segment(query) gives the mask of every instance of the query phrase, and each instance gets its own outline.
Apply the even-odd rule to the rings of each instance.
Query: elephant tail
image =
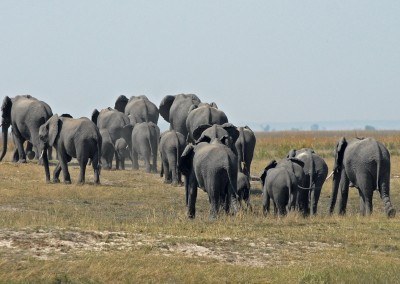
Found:
[[[102,137],[98,129],[97,128],[98,135],[97,144],[98,160],[98,165],[100,169],[102,165],[101,159],[102,155]]]
[[[242,161],[239,161],[242,163],[238,166],[241,168],[243,164],[243,169],[242,169],[244,174],[248,176],[249,174],[249,169],[246,167],[248,166],[246,162],[245,156],[246,150],[245,136],[244,129],[243,127],[239,127],[239,131],[240,135],[239,136],[241,145],[241,149]]]
[[[381,162],[383,158],[382,156],[382,152],[380,147],[378,143],[379,142],[374,141],[375,144],[377,148],[378,157],[377,158],[377,162],[376,160],[377,165],[376,188],[374,188],[379,190],[380,180],[380,178]]]

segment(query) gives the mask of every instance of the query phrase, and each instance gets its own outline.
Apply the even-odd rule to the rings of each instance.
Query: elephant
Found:
[[[120,162],[121,168],[123,170],[125,170],[125,159],[127,158],[131,159],[131,152],[128,144],[125,140],[124,138],[119,138],[115,143],[115,147],[116,153]]]
[[[133,126],[130,123],[130,118],[126,115],[115,109],[109,107],[100,111],[100,113],[96,108],[92,114],[92,121],[97,125],[99,129],[107,129],[110,135],[112,143],[115,146],[116,141],[120,138],[123,138],[127,142],[130,149],[132,148],[131,142],[131,138]],[[119,157],[115,151],[116,169],[119,169],[120,165],[120,161]],[[112,165],[110,163],[110,168]]]
[[[182,183],[181,180],[181,173],[178,169],[178,165],[179,159],[183,152],[185,148],[186,144],[186,140],[184,136],[180,133],[174,130],[170,130],[163,133],[160,138],[159,148],[161,160],[162,162],[161,167],[161,171],[160,175],[162,178],[165,174],[165,183],[172,183],[172,185],[176,186]]]
[[[239,134],[239,138],[236,140],[235,145],[238,155],[238,165],[239,171],[245,173],[250,179],[250,170],[255,148],[256,142],[256,138],[253,131],[247,126],[243,127],[238,127]]]
[[[304,181],[304,174],[303,170],[304,164],[301,160],[294,158],[287,158],[289,159],[284,159],[277,162],[274,160],[269,163],[265,168],[260,178],[263,189],[263,214],[268,215],[270,208],[270,199],[272,198],[274,205],[274,213],[280,215],[287,215],[287,209],[292,210],[296,208],[296,203],[297,195],[299,190],[306,190],[301,186]]]
[[[63,170],[64,182],[70,185],[71,181],[67,163],[73,158],[77,158],[80,168],[80,174],[78,180],[78,184],[84,184],[86,167],[90,158],[94,172],[94,180],[95,184],[100,184],[100,163],[102,143],[102,138],[98,129],[92,121],[85,117],[77,119],[72,118],[65,115],[59,116],[55,113],[47,122],[40,126],[39,131],[40,142],[39,145],[43,158],[43,162],[45,170],[46,181],[50,183],[50,176],[48,158],[46,148],[55,146],[59,161],[53,173],[53,182],[58,183],[61,170]]]
[[[207,124],[212,125],[216,124],[221,125],[225,123],[228,123],[228,119],[225,113],[217,108],[217,106],[215,103],[209,104],[202,103],[197,106],[194,105],[190,108],[188,116],[186,120],[186,127],[188,132],[187,137],[187,142],[194,143],[195,139],[193,135],[194,130],[198,128],[199,126]]]
[[[39,158],[39,153],[40,153],[38,148],[39,142],[39,127],[43,124],[53,115],[50,106],[46,103],[35,98],[29,95],[21,95],[13,98],[5,97],[1,106],[2,114],[3,149],[0,157],[0,161],[3,159],[7,151],[8,129],[12,125],[12,136],[17,150],[13,155],[13,160],[22,163],[26,163],[26,153],[31,159],[32,157]],[[22,146],[26,140],[27,142],[27,148],[29,152],[27,154]],[[32,148],[36,151],[33,157]],[[50,157],[51,155],[51,149],[48,149]]]
[[[190,108],[194,105],[194,106],[198,106],[201,102],[197,96],[193,94],[179,94],[175,96],[168,95],[164,97],[160,104],[159,108],[160,114],[164,119],[166,121],[170,123],[170,130],[174,130],[182,134],[187,138],[188,131],[186,125],[186,120],[188,116]]]
[[[390,197],[390,154],[386,147],[381,143],[372,138],[367,138],[357,139],[347,142],[346,138],[342,137],[337,144],[335,150],[335,157],[334,168],[332,173],[333,177],[332,191],[330,205],[330,213],[333,214],[339,188],[341,193],[341,199],[339,205],[339,214],[344,215],[346,211],[349,187],[354,187],[358,189],[360,198],[360,210],[362,215],[370,215],[373,210],[373,206],[372,202],[374,190],[378,189],[385,208],[386,215],[389,217],[395,217],[396,211],[391,204]]]
[[[237,183],[238,199],[240,203],[242,200],[246,202],[247,208],[252,209],[250,202],[250,188],[251,190],[250,180],[248,176],[243,173],[239,171],[238,174],[237,181]]]
[[[132,161],[133,159],[132,168],[137,170],[139,167],[138,160],[138,156],[141,155],[144,159],[146,171],[148,173],[152,171],[157,173],[157,164],[158,144],[160,135],[160,131],[158,127],[155,123],[151,122],[142,122],[136,124],[133,129],[132,134]],[[152,155],[152,164],[149,162]]]
[[[239,137],[239,132],[237,128],[233,124],[229,123],[225,123],[221,125],[215,124],[214,125],[206,124],[198,126],[193,132],[193,137],[195,140],[195,144],[202,142],[210,142],[216,139],[221,139],[224,137],[230,137],[224,140],[227,146],[230,147],[233,152],[237,155],[237,150],[235,146],[236,141]]]
[[[237,157],[230,148],[226,146],[224,140],[228,138],[224,136],[221,140],[215,139],[210,143],[202,142],[196,145],[191,144],[187,145],[179,161],[179,168],[185,178],[186,204],[188,208],[188,218],[195,218],[195,208],[198,186],[208,193],[210,204],[211,202],[210,218],[215,219],[218,213],[221,200],[224,205],[224,209],[228,214],[232,202],[234,212],[237,212],[238,208],[237,175],[238,171],[237,166]]]
[[[157,106],[153,103],[145,96],[131,96],[129,100],[126,96],[122,95],[117,98],[115,105],[115,109],[129,116],[133,125],[139,122],[152,122],[156,124],[158,123],[159,113]]]
[[[309,191],[299,191],[298,200],[303,200],[302,204],[304,204],[306,208],[299,208],[303,213],[307,215],[311,213],[312,215],[316,215],[317,213],[318,202],[323,185],[328,174],[328,167],[326,163],[323,158],[316,154],[314,150],[309,148],[304,148],[299,150],[291,149],[287,157],[289,158],[293,157],[298,159],[304,162],[304,166],[303,168],[305,176],[305,181],[304,186],[312,189]]]
[[[101,128],[103,129],[99,129],[100,134],[102,138],[102,142],[101,153],[102,154],[101,158],[102,168],[109,170],[113,169],[112,168],[112,162],[115,152],[115,150],[110,134],[107,129]]]

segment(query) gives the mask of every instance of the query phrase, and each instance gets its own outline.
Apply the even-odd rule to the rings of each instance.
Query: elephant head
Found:
[[[123,95],[120,95],[117,99],[115,103],[115,104],[114,108],[119,111],[123,113],[125,112],[125,108],[128,102],[129,101],[127,97]]]
[[[336,202],[338,191],[343,165],[343,161],[345,150],[348,144],[345,138],[346,137],[342,137],[337,144],[335,150],[335,157],[333,173],[332,193],[331,196],[330,213],[332,214],[333,213]]]
[[[160,104],[159,109],[160,115],[168,122],[170,122],[170,111],[171,107],[177,98],[189,99],[191,100],[193,105],[199,105],[201,102],[199,98],[196,95],[192,94],[181,94],[174,96],[168,95],[164,97]]]
[[[224,123],[223,125],[219,125],[215,124],[213,125],[207,124],[201,125],[194,130],[193,135],[195,141],[195,145],[201,142],[205,142],[209,143],[216,138],[221,140],[220,141],[224,144],[232,149],[236,153],[235,143],[239,136],[239,132],[233,124],[229,123]],[[231,139],[221,139],[225,136]]]
[[[3,101],[1,108],[2,112],[2,122],[1,120],[3,139],[3,147],[2,152],[0,157],[0,161],[3,159],[7,151],[8,135],[8,128],[10,127],[11,123],[11,116],[12,100],[7,96],[6,96]]]
[[[95,123],[93,124],[97,125],[98,115],[99,117],[100,112],[96,109],[94,109],[94,111],[92,113],[91,120]]]
[[[50,176],[48,159],[47,154],[47,149],[54,146],[60,130],[61,130],[61,122],[58,115],[55,114],[44,124],[40,126],[39,131],[39,151],[41,151],[41,156],[43,159],[43,164],[45,168],[46,180],[48,183],[50,180]]]

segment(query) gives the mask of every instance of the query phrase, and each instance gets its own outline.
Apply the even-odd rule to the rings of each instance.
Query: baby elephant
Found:
[[[179,133],[174,130],[170,130],[165,132],[161,135],[159,147],[160,154],[162,162],[161,167],[161,171],[160,175],[162,178],[165,174],[165,183],[171,183],[175,186],[182,184],[181,179],[181,173],[178,169],[178,162],[180,157],[183,152],[186,145],[186,140],[183,134]]]
[[[125,159],[127,158],[131,159],[130,151],[129,146],[124,138],[120,138],[116,140],[115,145],[116,156],[116,160],[120,162],[121,169],[124,170],[125,170]]]
[[[142,122],[135,125],[132,132],[132,161],[133,159],[132,168],[135,169],[139,169],[138,158],[140,154],[143,158],[145,163],[146,171],[148,173],[152,171],[156,173],[157,171],[157,164],[158,144],[160,133],[159,127],[152,122]],[[149,162],[152,156],[152,164]]]
[[[250,202],[250,182],[249,177],[245,174],[241,172],[238,172],[237,184],[238,198],[238,199],[240,203],[243,199],[244,200],[246,204],[248,209],[252,210],[252,208]]]

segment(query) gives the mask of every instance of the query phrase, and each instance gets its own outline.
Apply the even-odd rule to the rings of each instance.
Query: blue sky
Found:
[[[232,122],[270,122],[357,120],[399,120],[400,97],[400,1],[192,1],[188,0],[174,1],[14,1],[2,0],[0,4],[0,96],[28,93],[48,102],[56,113],[70,113],[75,116],[89,116],[93,109],[111,106],[119,95],[146,95],[158,105],[166,94],[195,93],[204,101],[215,101]]]

